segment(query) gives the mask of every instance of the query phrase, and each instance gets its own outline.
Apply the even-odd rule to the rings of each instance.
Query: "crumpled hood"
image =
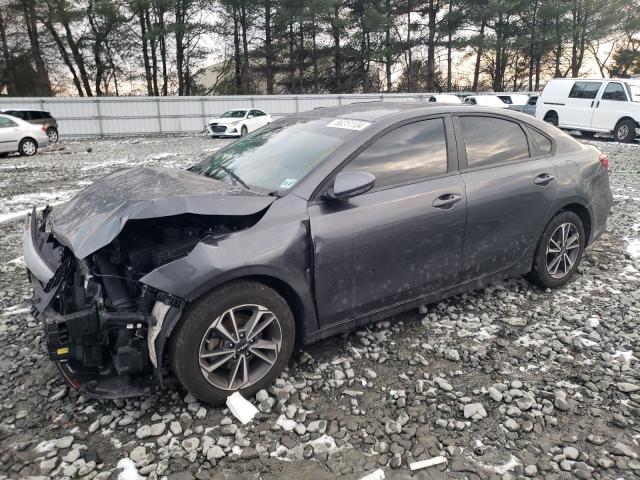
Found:
[[[77,195],[61,208],[55,210],[52,216],[52,230],[58,241],[69,247],[77,258],[83,258],[109,244],[120,232],[128,220],[167,217],[181,214],[220,215],[240,216],[254,214],[266,208],[274,201],[275,197],[262,195],[184,170],[169,168],[139,167],[117,171],[99,180]]]

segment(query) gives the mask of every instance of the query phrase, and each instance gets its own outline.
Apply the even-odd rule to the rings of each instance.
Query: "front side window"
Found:
[[[354,129],[331,127],[336,121],[330,118],[316,119],[285,119],[267,125],[254,133],[235,142],[194,166],[190,168],[192,172],[262,193],[279,192],[289,190],[301,179],[350,137],[359,133]]]
[[[9,128],[17,126],[17,124],[8,118],[4,117],[0,117],[0,128]]]
[[[466,151],[468,168],[500,164],[525,159],[530,156],[527,139],[520,125],[514,122],[493,117],[475,116],[462,116],[460,120]]]
[[[610,82],[606,87],[604,91],[602,96],[602,100],[623,101],[627,100],[626,94],[622,85],[622,84],[615,82]]]
[[[429,177],[446,173],[447,169],[447,151],[444,120],[439,118],[420,121],[399,127],[381,137],[363,151],[345,167],[345,171],[361,170],[373,174],[376,178],[375,189],[379,189],[394,185],[405,184]]]
[[[603,82],[584,82],[576,81],[572,87],[568,98],[586,99],[590,100],[595,99],[600,88]]]

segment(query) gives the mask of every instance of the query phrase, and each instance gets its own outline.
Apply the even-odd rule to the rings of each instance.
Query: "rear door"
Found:
[[[467,207],[467,224],[463,253],[463,281],[478,279],[490,274],[506,270],[522,261],[530,249],[535,247],[556,191],[557,169],[550,160],[553,146],[552,141],[540,132],[511,119],[492,115],[469,114],[456,117],[455,121],[462,175],[466,187]]]
[[[626,90],[621,82],[613,81],[607,83],[600,96],[597,98],[591,124],[592,128],[596,129],[613,131],[619,119],[627,114],[630,103]]]
[[[353,157],[342,169],[367,171],[376,177],[376,186],[370,191],[345,201],[322,200],[309,204],[309,213],[314,255],[314,276],[319,318],[323,326],[350,318],[359,317],[457,284],[460,278],[462,263],[462,244],[466,219],[464,184],[456,168],[455,143],[449,117],[433,117],[400,126],[377,138]],[[449,137],[444,125],[449,125]]]
[[[564,127],[587,128],[591,128],[591,120],[593,113],[597,96],[603,84],[601,81],[575,81],[570,91],[565,105],[561,110],[559,114],[559,125]]]

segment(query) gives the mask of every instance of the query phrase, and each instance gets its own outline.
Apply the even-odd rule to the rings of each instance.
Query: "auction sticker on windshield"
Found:
[[[339,119],[335,119],[327,125],[327,127],[347,129],[360,131],[364,129],[372,123],[370,122],[355,120]]]

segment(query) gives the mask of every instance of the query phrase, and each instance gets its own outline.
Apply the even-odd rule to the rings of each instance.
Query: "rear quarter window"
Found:
[[[572,87],[569,94],[569,98],[584,99],[590,100],[595,99],[600,88],[603,82],[584,82],[576,81]]]
[[[536,151],[534,154],[541,155],[547,155],[551,154],[553,145],[552,141],[547,137],[536,130],[529,127],[528,130],[530,139],[531,139],[533,146]]]

